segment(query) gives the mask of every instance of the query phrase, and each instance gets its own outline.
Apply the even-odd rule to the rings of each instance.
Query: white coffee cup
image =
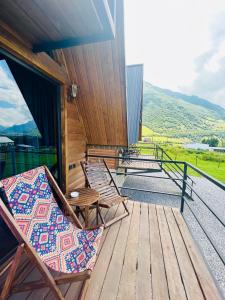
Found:
[[[70,193],[71,198],[77,198],[79,196],[79,192],[74,191]]]

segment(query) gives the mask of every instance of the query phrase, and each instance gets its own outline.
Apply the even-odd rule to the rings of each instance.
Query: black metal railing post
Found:
[[[11,158],[12,164],[12,175],[16,175],[17,174],[16,163],[16,156],[15,147],[14,145],[10,147]]]
[[[156,158],[157,160],[159,156],[158,155],[158,145],[156,143]]]
[[[163,163],[162,160],[163,162],[163,157],[164,153],[162,152],[164,152],[163,148],[160,147],[161,155],[161,160],[160,167],[162,171],[163,167]]]
[[[184,163],[183,179],[182,193],[181,198],[181,203],[180,212],[183,213],[184,208],[184,204],[186,192],[187,178],[187,165],[188,164]]]

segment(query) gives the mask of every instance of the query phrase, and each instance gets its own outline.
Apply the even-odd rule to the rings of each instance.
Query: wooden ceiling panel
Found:
[[[112,30],[111,26],[112,18],[107,0],[46,0],[42,1],[38,0],[0,0],[0,21],[4,22],[21,36],[34,46],[46,43],[64,41],[77,38],[82,39],[86,37],[89,39],[93,36],[100,36],[105,32]]]
[[[32,44],[39,40],[46,38],[46,33],[40,28],[41,27],[29,17],[28,11],[26,12],[19,6],[16,0],[10,0],[4,1],[0,1],[0,17],[1,21],[3,21],[20,36],[31,43]],[[32,1],[29,2],[32,3]]]
[[[75,36],[85,36],[87,33],[91,35],[99,33],[103,30],[102,25],[99,19],[96,11],[92,1],[90,0],[66,0],[68,1],[60,0],[45,0],[44,2],[39,0],[34,0],[35,4],[40,8],[45,16],[49,18],[54,26],[60,33],[64,38],[71,38]]]

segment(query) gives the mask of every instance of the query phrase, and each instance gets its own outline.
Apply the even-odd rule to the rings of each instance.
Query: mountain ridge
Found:
[[[155,86],[151,84],[153,87],[158,89],[162,91],[169,96],[172,96],[179,99],[180,98],[184,99],[183,100],[193,104],[206,107],[213,110],[217,110],[219,111],[222,109],[224,112],[225,115],[225,109],[221,106],[217,104],[212,103],[210,100],[199,97],[195,95],[187,95],[180,92],[178,92],[163,88]],[[151,83],[146,82],[149,84]]]
[[[16,135],[25,135],[38,136],[40,135],[36,125],[34,121],[32,120],[22,124],[10,126],[11,127],[5,127],[0,125],[0,135],[5,135],[9,136]]]
[[[219,137],[225,137],[225,109],[220,106],[200,97],[194,95],[190,96],[177,92],[168,89],[164,89],[153,85],[147,82],[144,82],[143,97],[143,125],[144,125],[157,133],[166,135],[173,137],[187,137],[199,142],[203,136],[208,136],[215,135]]]

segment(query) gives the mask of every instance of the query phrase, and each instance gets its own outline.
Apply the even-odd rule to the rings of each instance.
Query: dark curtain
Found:
[[[40,132],[42,137],[40,141],[41,145],[39,146],[55,146],[57,137],[56,136],[57,117],[56,113],[56,109],[57,91],[56,86],[52,84],[48,81],[40,76],[31,71],[29,71],[25,68],[10,60],[6,60],[21,92],[35,121]]]

